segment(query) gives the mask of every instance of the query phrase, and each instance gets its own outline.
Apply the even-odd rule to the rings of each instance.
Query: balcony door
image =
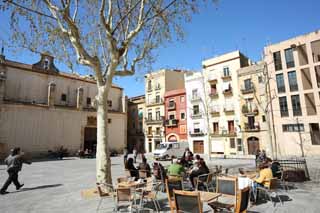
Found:
[[[203,154],[204,152],[204,142],[201,140],[197,141],[193,141],[193,151],[194,153]]]
[[[234,133],[235,131],[234,121],[232,120],[230,121],[228,121],[228,133]]]
[[[248,154],[250,155],[254,155],[256,154],[258,149],[259,149],[259,139],[255,137],[251,137],[247,139],[248,149]]]

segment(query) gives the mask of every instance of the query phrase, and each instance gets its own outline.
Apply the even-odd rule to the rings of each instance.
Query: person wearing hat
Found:
[[[0,191],[0,194],[4,194],[9,193],[6,191],[10,184],[13,182],[16,187],[17,191],[18,190],[25,184],[20,184],[18,180],[18,175],[19,171],[21,171],[23,162],[24,163],[31,164],[31,162],[27,161],[23,158],[23,155],[19,147],[17,147],[13,149],[12,148],[11,153],[4,161],[7,166],[7,171],[9,176],[3,186]]]

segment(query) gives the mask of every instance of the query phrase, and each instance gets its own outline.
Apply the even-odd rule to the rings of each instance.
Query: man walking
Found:
[[[17,191],[18,190],[25,184],[20,184],[18,180],[18,175],[19,171],[21,171],[23,162],[24,163],[31,164],[31,162],[29,162],[23,159],[23,154],[20,153],[20,150],[21,151],[19,147],[17,147],[12,150],[10,155],[5,159],[5,163],[7,166],[7,171],[9,176],[0,191],[0,194],[4,194],[9,193],[6,191],[10,184],[13,182],[16,187]]]

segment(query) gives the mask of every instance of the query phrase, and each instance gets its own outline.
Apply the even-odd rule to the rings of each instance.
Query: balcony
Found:
[[[232,104],[227,104],[225,105],[224,106],[224,112],[227,113],[234,113],[235,109],[234,110],[234,105]]]
[[[162,118],[164,117],[161,117],[159,118],[154,119],[150,118],[145,118],[145,121],[146,125],[161,124],[163,124],[164,119]]]
[[[178,124],[179,120],[177,119],[170,119],[165,121],[165,126],[168,127],[174,127],[178,126]]]
[[[244,104],[242,107],[242,113],[246,116],[253,116],[258,115],[259,111],[256,105],[252,103],[253,104]]]
[[[193,102],[201,101],[201,98],[199,94],[195,94],[195,95],[190,96],[190,101]]]
[[[203,131],[199,129],[195,129],[191,131],[189,131],[189,135],[192,137],[204,136],[205,135]]]
[[[222,80],[227,81],[232,80],[232,78],[230,74],[225,74],[223,72],[221,76]]]
[[[146,105],[149,106],[162,105],[164,102],[162,98],[158,99],[154,99],[150,100],[149,99]]]
[[[215,99],[219,97],[218,92],[216,91],[214,92],[210,92],[209,95],[212,99]]]
[[[245,123],[244,126],[245,124],[245,132],[259,132],[260,130],[260,126],[258,122],[255,122],[253,126],[252,123],[250,126],[249,123]]]
[[[232,88],[229,89],[225,90],[224,89],[223,94],[226,96],[232,96],[233,95]]]
[[[176,103],[174,102],[169,102],[169,104],[167,106],[168,110],[175,110],[176,108]]]
[[[151,86],[148,86],[147,91],[148,92],[152,92],[152,90],[153,90]]]
[[[159,84],[155,86],[154,89],[155,90],[160,90],[161,88],[161,86]]]
[[[247,86],[243,85],[241,86],[241,90],[242,94],[249,94],[254,92],[255,90],[253,83],[250,84],[252,85],[245,87]]]
[[[223,130],[221,131],[215,131],[210,134],[212,138],[213,137],[236,137],[237,135],[235,131],[233,130],[234,131],[228,130]]]
[[[220,113],[220,107],[218,106],[213,106],[210,108],[210,112],[212,116],[218,116]]]
[[[195,113],[192,112],[190,117],[193,119],[198,119],[202,118],[202,113],[199,112]]]

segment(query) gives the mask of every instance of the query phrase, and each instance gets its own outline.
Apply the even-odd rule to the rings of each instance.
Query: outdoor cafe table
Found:
[[[117,184],[117,187],[132,188],[137,188],[142,187],[146,184],[145,182],[135,181],[123,181],[125,182],[121,182]]]
[[[206,203],[210,202],[215,199],[216,199],[222,195],[221,193],[210,192],[200,191],[199,190],[200,194],[200,198],[202,202],[206,202]]]

